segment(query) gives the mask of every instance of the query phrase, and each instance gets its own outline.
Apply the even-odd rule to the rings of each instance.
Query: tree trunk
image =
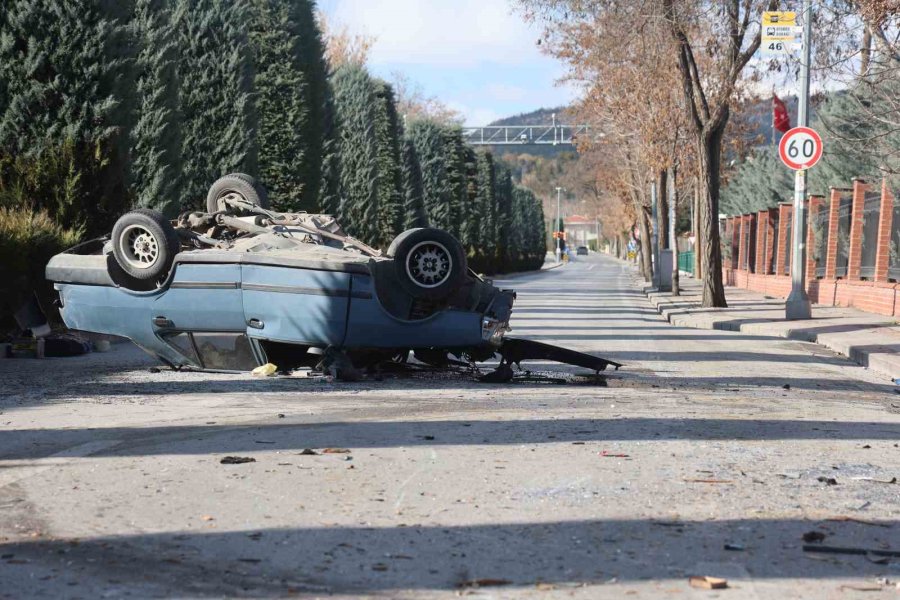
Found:
[[[648,282],[652,281],[652,250],[650,220],[650,209],[646,207],[641,206],[638,211],[640,234],[640,246],[639,250],[641,259],[641,269],[644,279]]]
[[[700,135],[699,151],[700,201],[701,207],[700,216],[702,240],[702,253],[704,269],[702,306],[706,308],[727,306],[723,283],[721,248],[718,217],[719,212],[720,166],[722,138],[728,118],[724,118],[718,127],[706,127]]]
[[[693,212],[692,233],[694,237],[694,278],[698,281],[702,279],[703,274],[702,263],[700,225],[700,205],[699,180],[696,176],[694,180],[693,197]]]
[[[671,211],[674,217],[669,225],[670,230],[667,232],[667,236],[671,233],[670,243],[673,253],[672,295],[676,296],[680,296],[680,280],[678,264],[677,224],[678,193],[677,186],[677,167],[672,165],[671,169],[670,182],[672,192],[670,200],[671,204]]]
[[[669,249],[669,244],[668,233],[669,229],[668,208],[668,174],[666,169],[660,169],[657,174],[657,204],[658,246],[660,250]]]
[[[859,79],[862,80],[866,78],[868,74],[871,58],[872,40],[871,30],[867,24],[864,28],[862,40],[860,47],[860,60]]]

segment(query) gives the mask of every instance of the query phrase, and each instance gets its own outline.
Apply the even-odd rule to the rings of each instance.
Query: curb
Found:
[[[835,332],[816,332],[814,326],[799,326],[802,322],[781,321],[762,319],[742,318],[736,314],[721,313],[721,321],[707,311],[702,318],[691,312],[700,306],[695,296],[673,297],[666,293],[657,292],[655,288],[643,286],[641,281],[638,286],[653,308],[673,326],[737,332],[814,343],[842,355],[861,366],[893,380],[900,378],[900,331],[896,336],[896,344],[886,339],[885,328],[891,326],[891,321],[875,314],[869,319],[854,323],[852,318],[848,317],[847,327],[859,326],[851,331]],[[779,300],[771,300],[773,309],[781,309],[784,303]],[[870,323],[881,319],[884,323]]]

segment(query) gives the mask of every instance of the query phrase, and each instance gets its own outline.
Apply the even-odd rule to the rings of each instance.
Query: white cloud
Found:
[[[539,36],[538,29],[526,23],[521,16],[512,12],[512,3],[506,0],[335,0],[322,5],[331,18],[347,26],[353,31],[364,32],[377,38],[370,57],[370,64],[416,64],[466,66],[488,61],[508,65],[517,65],[548,59],[540,53],[535,43]]]

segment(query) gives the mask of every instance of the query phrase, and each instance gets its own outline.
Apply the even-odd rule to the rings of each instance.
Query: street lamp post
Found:
[[[786,302],[786,319],[790,320],[811,318],[811,305],[805,289],[806,241],[806,212],[804,204],[806,193],[807,169],[799,169],[795,175],[795,185],[793,207],[791,266],[792,290]],[[801,87],[799,96],[798,127],[808,127],[811,45],[811,32],[812,10],[811,0],[804,0],[803,5],[804,24],[800,79]]]
[[[560,240],[561,233],[560,228],[561,221],[560,206],[560,200],[561,192],[563,188],[559,187],[556,187],[557,195],[557,205],[556,236],[556,248],[555,253],[556,263],[559,263],[561,255]]]

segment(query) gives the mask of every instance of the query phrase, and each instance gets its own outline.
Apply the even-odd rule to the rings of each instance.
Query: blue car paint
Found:
[[[348,332],[345,345],[355,347],[391,348],[414,347],[459,347],[476,346],[482,343],[481,331],[482,315],[476,312],[453,310],[440,311],[423,320],[410,321],[398,319],[387,312],[378,300],[371,277],[353,274],[352,279],[353,296],[349,315]]]
[[[341,272],[258,265],[178,263],[168,286],[151,292],[137,292],[118,287],[64,283],[56,283],[62,302],[61,314],[67,326],[74,329],[127,337],[147,352],[177,366],[193,365],[191,361],[163,340],[164,335],[174,331],[217,332],[246,332],[251,339],[276,341],[304,345],[367,348],[468,347],[483,344],[480,313],[460,310],[443,310],[423,320],[409,321],[396,318],[383,308],[377,297],[371,276]],[[247,325],[253,318],[259,321],[255,328]],[[169,321],[162,325],[154,321],[158,318]]]

